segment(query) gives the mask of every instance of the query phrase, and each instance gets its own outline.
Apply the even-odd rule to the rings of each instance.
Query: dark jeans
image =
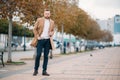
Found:
[[[40,39],[42,40],[38,40],[37,49],[37,53],[35,61],[35,65],[34,69],[37,70],[38,70],[39,67],[41,54],[44,48],[44,56],[43,67],[43,71],[46,71],[47,70],[48,58],[49,51],[50,47],[50,39]]]

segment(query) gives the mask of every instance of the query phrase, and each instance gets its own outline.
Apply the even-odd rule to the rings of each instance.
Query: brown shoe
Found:
[[[45,76],[49,76],[51,75],[46,72],[43,72],[42,75]]]
[[[38,73],[39,72],[35,70],[33,74],[33,76],[36,76]]]

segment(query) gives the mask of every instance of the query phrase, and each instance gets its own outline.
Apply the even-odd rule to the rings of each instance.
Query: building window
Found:
[[[120,17],[116,17],[115,19],[115,23],[120,23]]]

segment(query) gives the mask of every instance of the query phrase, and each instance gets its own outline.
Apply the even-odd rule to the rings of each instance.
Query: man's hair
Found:
[[[44,9],[44,11],[50,11],[50,9]]]

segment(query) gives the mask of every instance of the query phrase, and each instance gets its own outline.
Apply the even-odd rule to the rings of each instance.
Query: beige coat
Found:
[[[37,41],[39,40],[37,40],[40,35],[41,37],[41,35],[43,31],[45,18],[44,17],[42,18],[38,18],[34,26],[33,32],[34,34],[34,38],[31,44],[31,46],[35,47],[37,45],[36,42]],[[50,34],[51,32],[53,37],[54,31],[54,21],[50,19],[50,23],[49,32]],[[50,39],[52,49],[54,49],[54,46],[52,37],[51,36]]]

